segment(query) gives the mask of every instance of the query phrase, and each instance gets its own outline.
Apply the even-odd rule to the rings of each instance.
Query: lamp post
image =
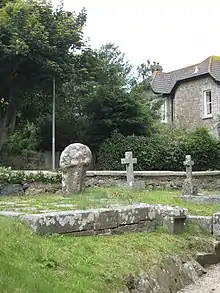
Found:
[[[55,77],[53,77],[53,96],[52,113],[52,170],[55,170],[56,166],[55,163],[56,159],[55,157],[56,153],[55,148],[55,110],[56,94],[56,88]]]

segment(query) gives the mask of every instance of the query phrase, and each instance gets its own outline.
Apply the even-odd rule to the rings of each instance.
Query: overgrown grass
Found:
[[[197,215],[211,215],[220,210],[220,205],[204,205],[187,202],[179,198],[179,191],[132,191],[128,189],[110,188],[93,188],[87,190],[82,194],[66,197],[58,195],[49,195],[14,197],[0,197],[0,210],[14,210],[18,209],[25,212],[29,207],[33,207],[37,210],[29,212],[37,212],[45,210],[64,210],[83,209],[103,207],[108,207],[112,205],[119,204],[147,203],[154,204],[165,204],[173,206],[179,206],[187,208],[190,213]],[[65,204],[71,205],[66,207]]]
[[[211,248],[212,239],[211,235],[206,235],[197,230],[193,227],[188,228],[186,232],[180,235],[170,235],[161,230],[151,233],[133,233],[116,236],[98,237],[80,237],[60,236],[56,235],[50,236],[40,236],[33,233],[23,224],[12,219],[0,217],[0,293],[58,293],[62,292],[69,293],[89,293],[93,292],[100,293],[109,293],[118,292],[122,289],[124,277],[130,274],[137,274],[143,271],[147,271],[154,263],[159,263],[165,255],[177,253],[180,254],[192,253],[195,251],[209,251]]]

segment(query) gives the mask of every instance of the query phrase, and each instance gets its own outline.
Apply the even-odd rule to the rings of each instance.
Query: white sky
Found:
[[[65,8],[72,11],[78,11],[85,7],[88,14],[87,24],[85,30],[85,36],[90,38],[90,43],[93,48],[98,48],[103,44],[110,42],[115,43],[126,54],[126,58],[135,66],[148,59],[160,62],[166,72],[200,62],[211,55],[220,55],[220,0],[130,0],[130,2],[125,0],[64,0]],[[52,0],[55,6],[59,3],[59,0]]]

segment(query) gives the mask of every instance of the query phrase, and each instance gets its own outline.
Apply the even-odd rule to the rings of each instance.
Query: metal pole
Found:
[[[55,150],[55,110],[56,94],[56,88],[55,79],[53,76],[53,98],[52,115],[52,168],[54,171],[56,167],[55,162],[55,153],[56,155]]]

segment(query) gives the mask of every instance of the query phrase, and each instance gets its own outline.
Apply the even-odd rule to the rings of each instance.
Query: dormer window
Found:
[[[193,74],[194,74],[198,73],[199,69],[198,70],[198,66],[195,66],[195,68]]]

